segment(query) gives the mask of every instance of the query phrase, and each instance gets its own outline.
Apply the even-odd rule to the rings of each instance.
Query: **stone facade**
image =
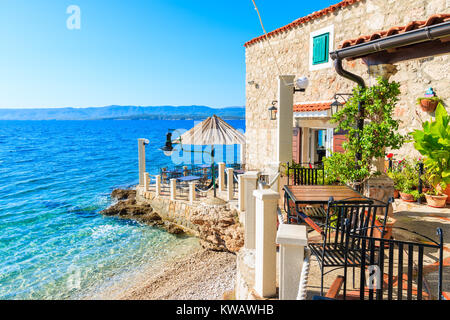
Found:
[[[270,41],[264,40],[250,44],[246,48],[246,137],[247,141],[246,158],[247,170],[265,169],[268,164],[276,162],[276,144],[277,138],[276,121],[270,121],[268,110],[273,100],[277,100],[278,75],[308,76],[311,84],[305,93],[295,93],[294,104],[316,101],[331,101],[335,93],[350,93],[356,84],[337,75],[332,66],[320,70],[310,71],[310,34],[315,31],[332,26],[334,27],[333,44],[329,51],[337,49],[344,40],[351,39],[395,26],[405,25],[414,20],[425,20],[433,14],[450,12],[450,0],[363,0],[270,37]],[[416,104],[416,98],[422,96],[429,87],[433,87],[438,96],[443,99],[448,110],[450,103],[450,76],[450,59],[449,54],[401,62],[396,64],[398,71],[390,80],[397,81],[401,84],[401,97],[394,115],[403,122],[400,128],[401,134],[406,134],[412,130],[421,127],[421,122],[430,119],[431,115],[422,111]],[[344,61],[344,68],[363,77],[367,85],[373,85],[376,80],[361,59],[353,61]],[[396,158],[418,155],[411,143],[394,152]]]

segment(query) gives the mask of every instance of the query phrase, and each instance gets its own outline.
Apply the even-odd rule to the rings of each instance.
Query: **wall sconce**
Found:
[[[334,96],[334,100],[331,104],[331,114],[332,116],[340,111],[340,110],[348,100],[348,99],[344,98],[347,96],[348,97],[352,96],[352,94],[342,93],[336,93]],[[338,101],[338,99],[339,97],[343,99],[345,103],[344,104]]]
[[[294,93],[297,92],[305,92],[307,88],[309,85],[309,79],[306,77],[302,77],[296,80],[296,87],[294,87]]]
[[[272,121],[277,119],[277,109],[275,105],[277,104],[277,101],[273,101],[272,104],[272,106],[268,109],[269,113],[269,117]]]

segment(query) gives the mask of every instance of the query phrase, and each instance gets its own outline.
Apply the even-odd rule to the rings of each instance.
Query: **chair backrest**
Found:
[[[324,167],[322,166],[310,164],[298,164],[301,166],[291,166],[287,162],[287,177],[288,185],[325,185],[325,174]]]
[[[361,259],[359,287],[356,292],[347,292],[345,279],[343,295],[344,299],[351,298],[357,298],[361,300],[414,300],[431,299],[431,288],[427,288],[428,292],[423,291],[426,287],[424,275],[429,267],[424,265],[425,260],[432,260],[431,268],[437,269],[437,294],[435,298],[442,300],[442,275],[443,253],[443,238],[442,229],[436,229],[440,240],[436,241],[422,235],[427,241],[419,243],[370,237],[352,234],[350,226],[346,231],[346,254],[345,261],[351,260],[351,255],[360,255]],[[345,277],[346,278],[347,267],[344,267]],[[357,250],[349,250],[357,245]]]
[[[323,237],[324,251],[329,244],[333,247],[341,247],[345,245],[345,241],[346,221],[349,220],[350,232],[357,235],[373,237],[376,229],[383,236],[385,231],[385,227],[389,208],[394,199],[392,198],[386,203],[373,199],[360,200],[362,198],[350,198],[339,201],[334,201],[332,197],[329,199]]]

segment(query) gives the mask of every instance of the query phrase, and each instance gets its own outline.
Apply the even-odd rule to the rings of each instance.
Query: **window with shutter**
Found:
[[[320,35],[313,38],[313,65],[321,64],[323,63],[327,63],[329,58],[328,56],[329,54],[329,33],[325,33],[325,34]]]

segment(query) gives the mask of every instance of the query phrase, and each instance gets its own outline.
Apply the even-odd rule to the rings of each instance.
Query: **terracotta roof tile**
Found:
[[[294,112],[306,112],[319,111],[323,111],[331,109],[331,102],[325,102],[321,103],[314,103],[300,104],[294,105],[294,109],[293,107]]]
[[[422,21],[413,21],[404,26],[393,27],[389,29],[384,31],[380,31],[376,32],[371,35],[360,36],[360,37],[344,41],[340,47],[341,48],[346,48],[363,43],[390,36],[397,34],[404,33],[409,31],[418,29],[437,24],[445,22],[450,21],[450,14],[445,13],[443,14],[435,14],[431,16],[426,20]]]
[[[342,8],[344,8],[362,0],[345,0],[322,10],[313,13],[307,16],[300,18],[285,26],[279,28],[271,32],[267,33],[267,36],[263,35],[255,38],[245,43],[244,46],[247,47],[255,43],[262,41],[268,37],[276,35],[294,28],[295,27],[312,20],[316,19],[333,12]]]

